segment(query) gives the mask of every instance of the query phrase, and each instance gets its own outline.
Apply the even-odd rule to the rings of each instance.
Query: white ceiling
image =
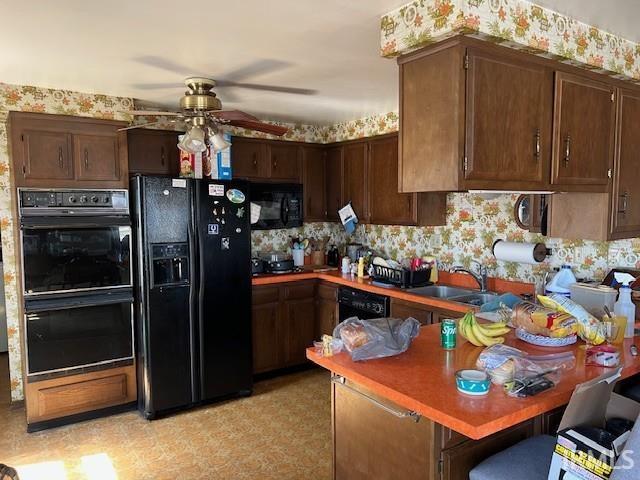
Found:
[[[257,0],[193,2],[178,2],[166,0],[112,0],[108,1],[66,0],[0,0],[0,10],[5,21],[0,32],[0,82],[31,85],[134,97],[156,104],[175,107],[184,88],[143,90],[134,85],[144,83],[180,82],[186,75],[206,75],[221,79],[315,90],[316,95],[308,96],[227,87],[216,89],[226,108],[239,108],[264,118],[320,124],[328,124],[397,109],[397,68],[395,62],[379,57],[379,16],[403,4],[408,0]],[[640,2],[636,0],[616,0],[614,10],[611,3],[598,0],[538,0],[541,4],[637,41],[640,35],[634,25],[640,17]],[[175,64],[173,71],[150,65],[159,61]],[[242,72],[248,66],[252,73]]]

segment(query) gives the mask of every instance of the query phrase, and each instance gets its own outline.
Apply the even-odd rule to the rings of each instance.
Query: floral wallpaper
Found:
[[[329,241],[328,245],[334,244],[340,246],[345,244],[351,240],[343,228],[339,223],[319,222],[317,223],[305,223],[303,227],[297,228],[273,230],[257,230],[251,232],[252,255],[257,256],[272,252],[290,252],[290,238],[307,238],[322,239],[329,236]]]
[[[23,398],[20,319],[18,317],[18,302],[19,296],[16,272],[14,235],[17,228],[17,222],[13,215],[12,197],[11,164],[9,157],[6,124],[8,112],[12,110],[93,117],[107,119],[126,120],[125,115],[119,112],[123,110],[130,110],[133,105],[132,99],[80,93],[71,91],[12,85],[0,83],[0,225],[2,240],[2,253],[8,334],[8,340],[11,386],[11,397],[14,402]]]
[[[508,46],[559,59],[584,67],[619,77],[640,81],[640,45],[595,27],[523,0],[415,0],[381,17],[381,56],[393,57],[457,34],[463,33],[496,39]]]

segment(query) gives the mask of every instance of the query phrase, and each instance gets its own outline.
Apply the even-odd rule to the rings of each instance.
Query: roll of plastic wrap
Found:
[[[529,243],[509,242],[502,240],[497,240],[493,246],[493,254],[497,260],[533,264],[542,262],[545,258],[547,254],[546,246],[542,243]]]

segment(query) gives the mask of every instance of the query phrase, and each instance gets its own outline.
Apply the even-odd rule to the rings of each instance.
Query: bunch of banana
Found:
[[[478,324],[472,311],[466,313],[464,317],[460,319],[458,325],[461,335],[471,343],[476,346],[489,346],[504,343],[504,337],[510,330],[504,322],[489,324]]]

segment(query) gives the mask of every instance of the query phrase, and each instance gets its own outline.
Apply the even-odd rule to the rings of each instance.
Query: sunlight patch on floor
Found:
[[[68,480],[68,472],[64,461],[48,461],[37,463],[24,465],[16,467],[21,480]],[[80,458],[78,471],[82,472],[86,480],[119,480],[110,457],[105,453],[99,453],[101,454],[87,455]]]
[[[54,480],[67,480],[67,474],[64,462],[62,461],[47,461],[49,462],[44,462],[29,464],[21,466],[17,466],[16,469],[21,480],[37,480],[41,479]]]

